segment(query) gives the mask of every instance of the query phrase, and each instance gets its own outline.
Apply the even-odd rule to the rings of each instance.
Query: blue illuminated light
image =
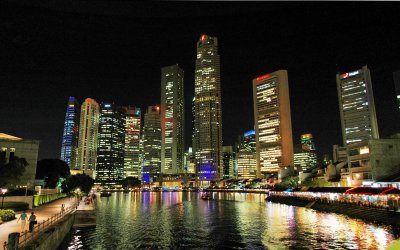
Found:
[[[202,164],[200,167],[200,179],[203,180],[213,180],[214,174],[215,176],[215,171],[213,171],[213,166],[209,164]]]
[[[244,133],[244,137],[255,135],[255,130],[252,130],[248,131]]]
[[[104,104],[104,107],[108,108],[111,107],[111,104]]]

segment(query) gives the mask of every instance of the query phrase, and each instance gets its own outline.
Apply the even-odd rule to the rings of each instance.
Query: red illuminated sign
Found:
[[[265,74],[267,75],[260,76],[255,79],[258,81],[262,81],[260,80],[268,79],[270,76],[270,74]]]
[[[206,39],[206,35],[202,35],[201,38],[202,42],[203,41]]]
[[[349,73],[345,73],[341,75],[344,79],[345,78],[349,77]]]

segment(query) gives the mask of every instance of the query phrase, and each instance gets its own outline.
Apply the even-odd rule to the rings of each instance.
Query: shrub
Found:
[[[10,221],[14,219],[15,219],[15,212],[13,210],[7,209],[0,209],[0,218],[3,222]]]

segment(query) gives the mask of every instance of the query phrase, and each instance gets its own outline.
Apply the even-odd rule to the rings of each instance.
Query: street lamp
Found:
[[[2,203],[1,208],[3,208],[4,199],[5,195],[8,190],[8,189],[1,188],[3,189],[1,189],[2,199]]]

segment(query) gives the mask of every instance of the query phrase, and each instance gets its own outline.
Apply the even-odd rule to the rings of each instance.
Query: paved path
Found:
[[[48,219],[48,218],[61,211],[61,205],[65,203],[65,209],[69,207],[74,205],[75,198],[63,198],[41,206],[33,208],[32,210],[27,210],[28,219],[32,211],[35,213],[38,223]],[[8,241],[8,237],[9,233],[16,232],[20,232],[21,222],[17,222],[17,220],[20,216],[22,212],[16,212],[16,219],[8,222],[3,223],[0,227],[0,249],[2,249],[4,242]],[[26,229],[28,229],[28,221],[26,224]]]

